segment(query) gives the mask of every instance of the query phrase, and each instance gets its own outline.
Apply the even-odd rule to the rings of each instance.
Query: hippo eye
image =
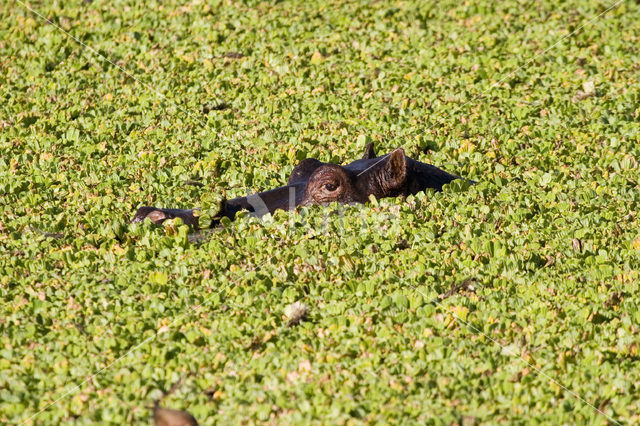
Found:
[[[337,186],[335,184],[329,183],[325,185],[325,189],[326,189],[331,192],[335,191],[337,188]]]

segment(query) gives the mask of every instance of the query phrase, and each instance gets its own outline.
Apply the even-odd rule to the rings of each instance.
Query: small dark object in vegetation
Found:
[[[207,114],[212,111],[220,111],[228,109],[230,106],[229,104],[223,101],[215,101],[210,103],[204,104],[202,106],[202,113],[206,115]]]
[[[33,226],[28,227],[33,231],[42,235],[48,238],[61,239],[65,238],[65,233],[59,233],[49,232],[43,231]]]
[[[595,84],[591,81],[585,81],[582,86],[582,90],[577,90],[575,95],[572,97],[572,101],[575,102],[581,101],[591,97],[595,96],[596,94]]]
[[[574,250],[578,252],[582,252],[582,243],[580,239],[574,238],[572,241],[572,245]]]
[[[197,426],[198,424],[195,418],[189,413],[185,411],[176,410],[160,407],[158,401],[156,401],[154,407],[153,414],[154,426]]]
[[[305,304],[301,302],[295,302],[285,308],[285,315],[288,320],[287,325],[290,327],[297,325],[307,317],[309,312],[309,307]]]
[[[185,185],[187,185],[199,187],[204,187],[204,185],[202,182],[194,180],[186,180],[185,183]]]
[[[474,292],[475,290],[474,283],[474,279],[469,278],[459,283],[454,284],[446,293],[440,295],[440,299],[445,299],[450,297],[458,293],[463,291]]]
[[[154,401],[153,414],[154,426],[197,426],[198,424],[195,418],[189,413],[185,411],[171,409],[160,407],[160,400]],[[161,399],[175,392],[182,384],[185,377],[182,377],[175,383],[171,387],[167,392],[163,392],[163,395]]]
[[[354,203],[366,203],[371,195],[380,198],[404,196],[418,193],[429,188],[440,191],[444,185],[459,178],[432,165],[423,163],[406,156],[401,147],[384,156],[377,156],[372,143],[366,146],[363,158],[343,166],[322,162],[313,158],[304,159],[292,170],[286,186],[247,196],[222,201],[218,215],[212,221],[211,226],[217,225],[224,216],[232,220],[240,210],[247,210],[255,216],[261,216],[279,209],[292,211],[295,207],[317,204],[321,205],[336,202],[345,204]],[[140,207],[131,222],[141,222],[148,218],[158,225],[168,219],[181,218],[185,224],[198,227],[197,209],[168,209],[152,207]]]
[[[220,56],[223,58],[238,59],[240,59],[246,56],[245,55],[239,52],[229,51]]]

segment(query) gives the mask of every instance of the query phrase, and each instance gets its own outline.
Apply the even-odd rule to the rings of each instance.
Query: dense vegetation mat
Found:
[[[49,24],[18,0],[7,0],[0,7],[0,423],[144,423],[150,420],[153,402],[182,378],[181,385],[161,402],[166,406],[188,410],[203,424],[234,422],[422,422],[597,423],[639,421],[640,345],[639,115],[640,7],[635,1],[610,2],[600,1],[349,2],[109,1],[28,2],[28,6],[56,25]],[[221,199],[282,185],[295,163],[306,156],[334,162],[357,158],[370,140],[381,153],[402,145],[410,156],[480,182],[469,188],[456,182],[441,192],[351,206],[311,207],[261,220],[245,216],[216,230],[193,234],[181,223],[126,225],[137,206],[203,207],[204,221]],[[291,304],[299,301],[309,308],[306,316],[291,321]]]

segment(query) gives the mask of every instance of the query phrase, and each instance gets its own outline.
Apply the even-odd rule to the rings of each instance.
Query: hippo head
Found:
[[[404,196],[417,193],[429,188],[439,191],[443,185],[459,178],[433,166],[407,157],[403,149],[398,148],[386,155],[377,157],[372,144],[368,144],[363,158],[344,165],[326,163],[310,158],[301,161],[292,171],[286,186],[247,196],[223,201],[220,206],[220,210],[212,225],[218,224],[222,217],[233,219],[239,210],[248,210],[253,216],[261,216],[279,209],[291,210],[300,205],[326,204],[334,202],[343,203],[366,203],[371,195],[377,198]],[[197,209],[164,209],[153,207],[140,207],[131,222],[140,222],[147,218],[158,224],[170,218],[181,218],[187,224],[198,227]]]
[[[403,150],[399,148],[384,157],[358,160],[345,166],[317,162],[317,167],[309,176],[300,205],[325,204],[333,202],[346,203],[366,203],[371,195],[380,198],[401,195],[405,192],[405,184],[407,180],[407,161]]]

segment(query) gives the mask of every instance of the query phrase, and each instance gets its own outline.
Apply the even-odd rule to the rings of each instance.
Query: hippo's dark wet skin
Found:
[[[304,184],[298,183],[255,194],[222,201],[218,213],[212,220],[211,227],[216,226],[224,216],[232,220],[240,210],[247,210],[254,216],[260,217],[279,209],[284,210],[291,210],[301,203],[305,188]],[[145,206],[138,209],[130,223],[142,222],[148,217],[154,224],[160,224],[169,219],[181,218],[184,223],[197,229],[199,225],[199,209],[169,209]]]
[[[346,203],[366,203],[371,195],[380,198],[403,196],[416,194],[429,188],[440,191],[444,185],[460,177],[448,173],[432,165],[423,163],[406,156],[403,149],[399,148],[384,156],[376,156],[373,144],[368,144],[363,158],[343,166],[329,163],[324,163],[312,158],[301,161],[292,171],[286,186],[255,194],[222,201],[219,212],[212,221],[212,226],[217,225],[224,216],[232,220],[239,211],[248,210],[253,216],[261,216],[279,209],[284,210],[292,210],[301,205],[326,204],[333,202]],[[140,207],[131,222],[141,222],[148,218],[157,225],[168,219],[181,218],[185,224],[198,227],[198,209],[168,209],[152,207]]]

